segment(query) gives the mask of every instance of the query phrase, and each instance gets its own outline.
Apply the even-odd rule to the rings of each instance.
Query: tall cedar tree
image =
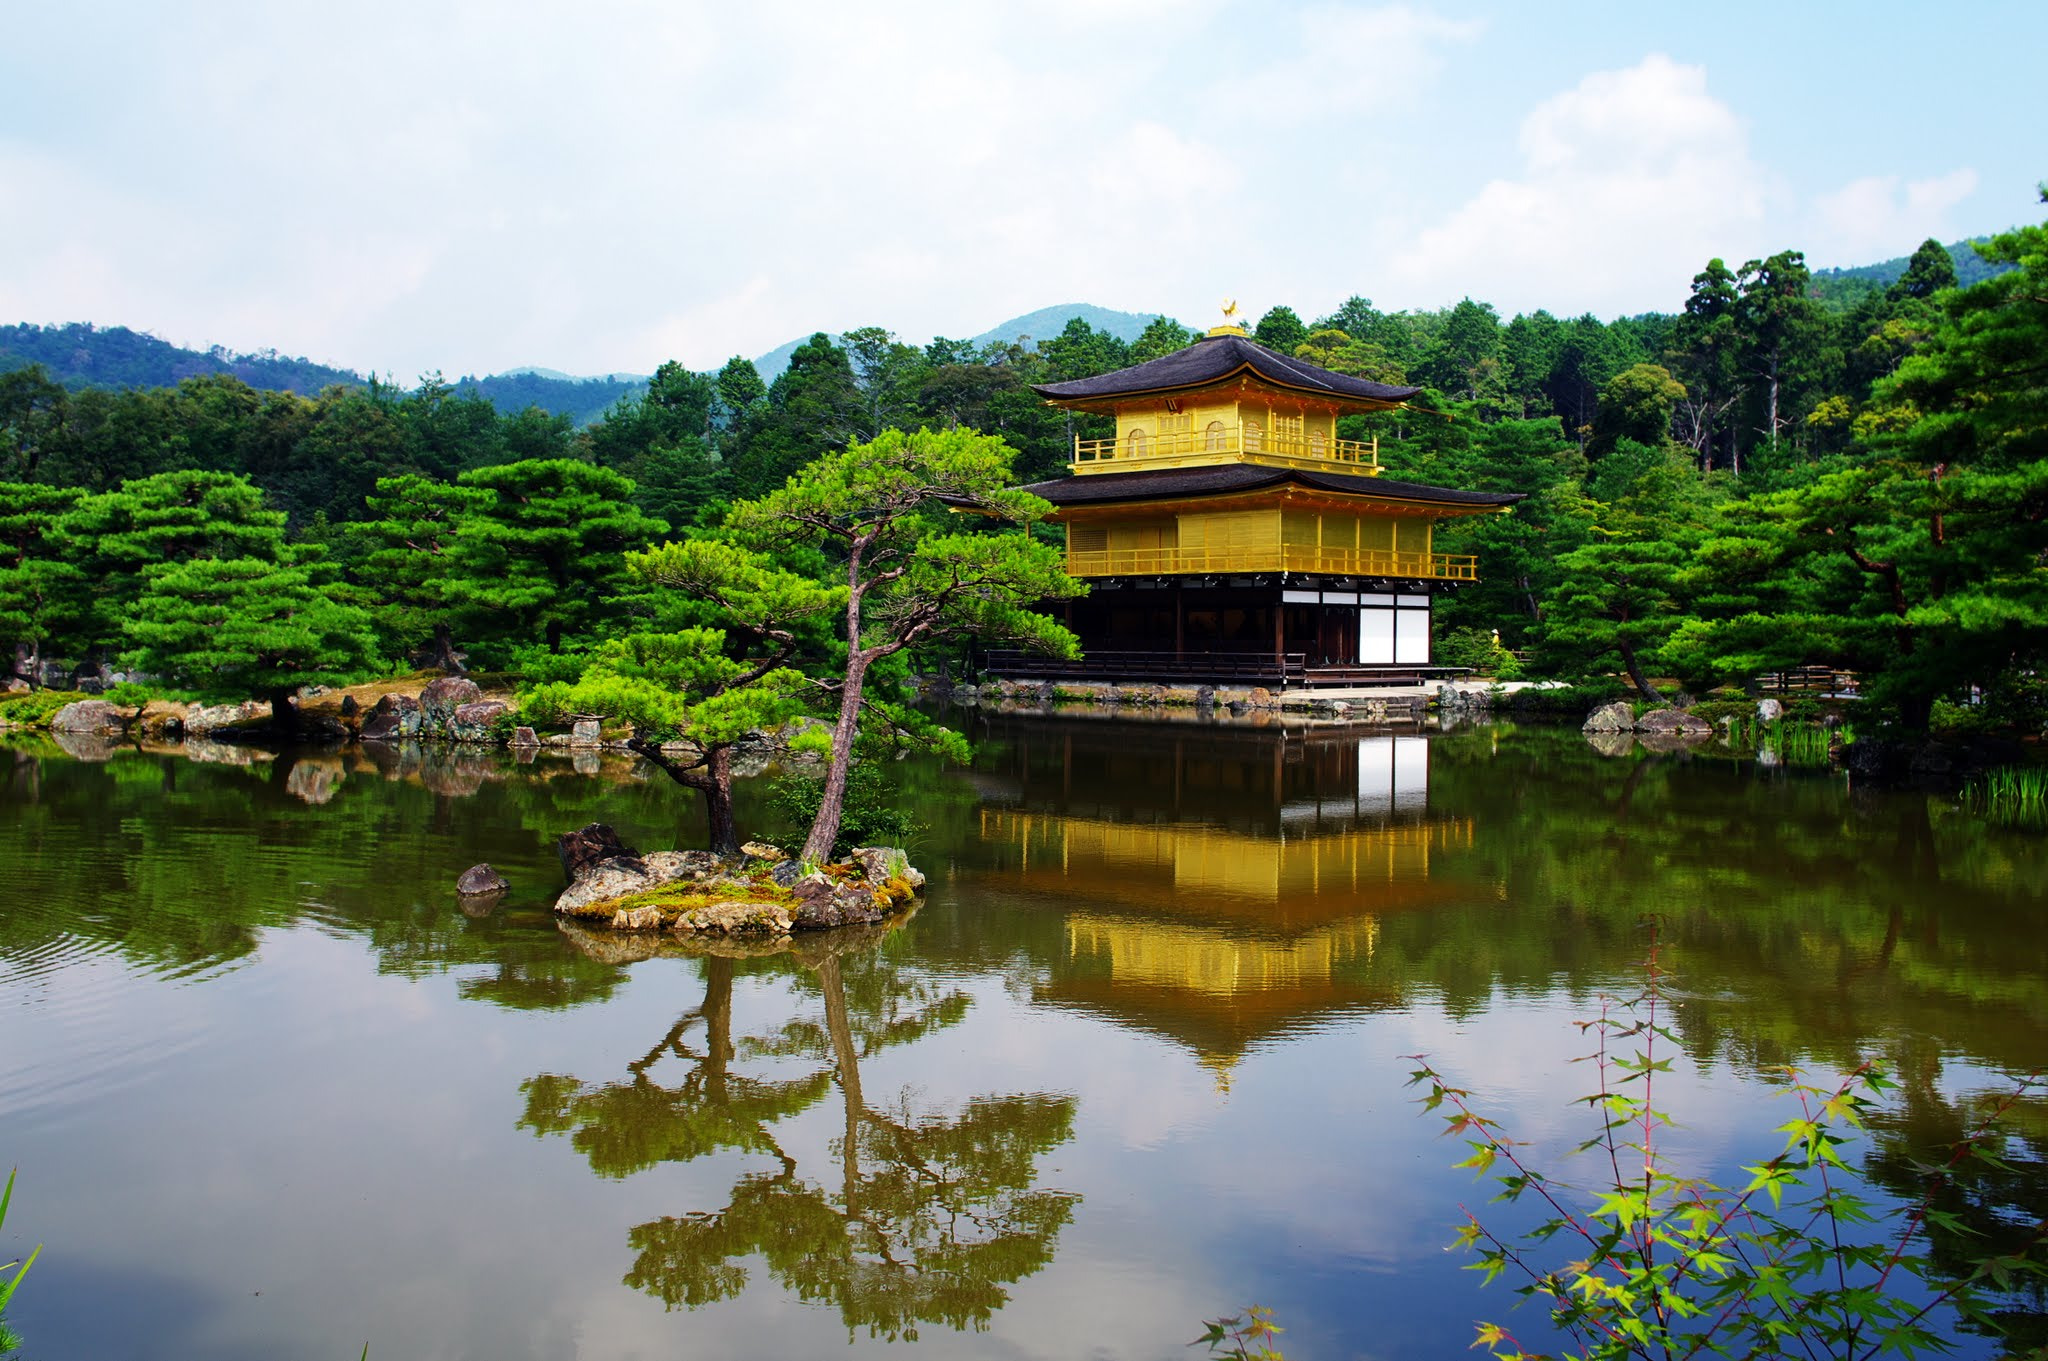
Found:
[[[36,478],[50,439],[62,429],[68,403],[63,387],[50,380],[40,363],[0,373],[0,477]]]
[[[1607,458],[1590,489],[1606,499],[1595,507],[1595,521],[1583,545],[1559,556],[1560,577],[1546,613],[1542,640],[1553,659],[1569,659],[1582,668],[1602,669],[1616,659],[1639,694],[1653,700],[1660,698],[1649,679],[1648,666],[1682,620],[1691,549],[1699,540],[1706,507],[1684,460],[1662,445],[1651,448],[1623,440]]]

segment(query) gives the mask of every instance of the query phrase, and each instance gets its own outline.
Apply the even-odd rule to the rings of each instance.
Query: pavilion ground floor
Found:
[[[1454,671],[1432,662],[1432,600],[1445,583],[1273,575],[1229,578],[1169,577],[1096,579],[1088,596],[1048,607],[1081,641],[1083,656],[1077,663],[1014,652],[991,652],[986,669],[1002,677],[1189,684],[1340,685],[1410,684]]]

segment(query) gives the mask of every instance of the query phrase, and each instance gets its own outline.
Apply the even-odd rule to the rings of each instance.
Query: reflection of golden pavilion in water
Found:
[[[1347,732],[1124,727],[1034,719],[1006,728],[1010,764],[987,774],[980,830],[998,863],[997,878],[1066,906],[1065,963],[1038,999],[1096,1011],[1179,1040],[1224,1077],[1248,1046],[1332,1011],[1389,1004],[1395,993],[1369,974],[1383,915],[1440,901],[1450,886],[1430,881],[1431,855],[1471,844],[1471,823],[1428,816],[1429,742],[1421,736]]]

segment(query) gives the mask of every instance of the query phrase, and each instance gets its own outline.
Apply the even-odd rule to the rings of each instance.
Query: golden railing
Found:
[[[1392,577],[1462,581],[1477,580],[1477,556],[1292,545],[1269,545],[1211,549],[1178,547],[1067,551],[1067,572],[1077,577],[1165,574],[1232,573],[1287,571],[1349,576]]]
[[[1149,432],[1141,439],[1075,440],[1072,470],[1077,473],[1114,471],[1132,467],[1184,466],[1235,460],[1250,454],[1264,461],[1375,475],[1379,472],[1376,440],[1358,441],[1234,426],[1214,430]]]

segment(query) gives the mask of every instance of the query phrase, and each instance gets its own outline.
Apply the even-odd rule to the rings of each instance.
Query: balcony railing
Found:
[[[1073,466],[1075,473],[1118,471],[1128,468],[1185,466],[1236,460],[1249,454],[1271,463],[1291,464],[1318,469],[1374,475],[1379,471],[1376,442],[1325,438],[1318,432],[1266,431],[1259,427],[1227,426],[1215,429],[1147,433],[1140,439],[1075,440]]]
[[[1068,574],[1078,577],[1183,574],[1215,574],[1282,571],[1351,576],[1471,581],[1477,578],[1477,558],[1472,555],[1411,553],[1383,550],[1287,545],[1209,549],[1170,547],[1067,552]]]

